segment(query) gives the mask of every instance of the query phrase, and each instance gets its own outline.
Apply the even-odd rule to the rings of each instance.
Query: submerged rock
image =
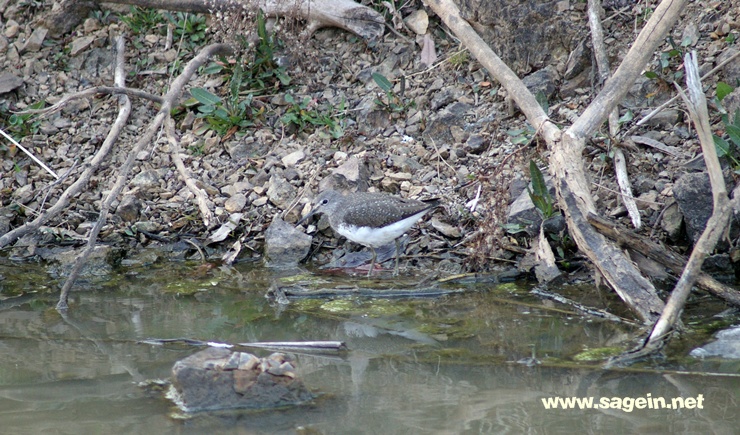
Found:
[[[314,396],[295,375],[293,363],[283,354],[275,353],[266,358],[260,358],[245,352],[234,352],[221,348],[208,348],[175,363],[173,367],[173,382],[169,397],[185,412],[209,411],[242,408],[268,408],[295,405],[311,400]]]

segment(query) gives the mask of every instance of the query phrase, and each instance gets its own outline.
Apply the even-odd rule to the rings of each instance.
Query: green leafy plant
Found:
[[[236,131],[241,128],[245,128],[253,125],[253,114],[251,105],[253,95],[249,94],[243,99],[240,94],[240,88],[242,83],[243,71],[241,66],[238,64],[234,67],[229,87],[229,93],[224,99],[202,88],[193,88],[190,92],[194,99],[199,103],[197,107],[198,112],[197,117],[204,118],[207,125],[206,130],[211,129],[222,136],[228,133],[232,130]],[[196,133],[204,133],[205,129]]]
[[[449,57],[448,61],[452,67],[456,70],[458,70],[469,63],[469,52],[466,50],[461,50]]]
[[[339,120],[330,112],[321,112],[314,101],[310,97],[305,97],[300,101],[297,102],[291,94],[286,94],[285,99],[290,105],[281,119],[284,124],[293,126],[302,131],[309,126],[325,126],[332,138],[337,139],[344,135],[344,130]],[[340,105],[339,112],[343,112],[344,106],[344,102]]]
[[[511,129],[506,132],[511,138],[511,142],[514,144],[526,144],[530,142],[534,136],[536,132],[528,123],[525,128],[519,129]]]
[[[681,67],[687,48],[692,42],[691,38],[687,36],[682,40],[680,44],[676,44],[672,37],[668,37],[668,42],[672,48],[661,53],[659,61],[660,68],[656,70],[649,70],[644,73],[644,76],[650,79],[659,80],[669,83],[675,82],[683,78],[684,73]]]
[[[126,24],[132,32],[132,33],[136,35],[144,33],[152,33],[162,26],[166,23],[166,18],[155,9],[145,8],[135,6],[131,6],[129,15],[120,16],[120,20]]]
[[[167,14],[167,19],[173,26],[173,34],[176,39],[183,41],[183,48],[187,48],[191,49],[202,45],[206,39],[206,32],[208,29],[206,22],[206,17],[202,15],[189,13],[178,12],[173,14]]]
[[[737,110],[732,118],[723,115],[723,122],[725,129],[727,139],[717,135],[713,134],[714,143],[717,150],[718,157],[725,157],[731,161],[736,173],[740,174],[740,110]]]
[[[264,15],[261,10],[257,16],[257,27],[258,43],[255,48],[255,54],[246,75],[246,82],[251,89],[264,89],[281,85],[288,86],[291,81],[284,68],[277,63],[275,59],[275,50],[280,47],[281,43],[273,34],[269,34],[266,28],[266,20]]]
[[[532,181],[532,190],[528,186],[527,189],[528,193],[533,203],[542,215],[543,219],[547,219],[555,215],[556,212],[553,199],[548,190],[542,173],[537,166],[535,162],[531,160],[530,163],[530,173]]]
[[[41,121],[35,114],[27,113],[13,113],[6,102],[0,108],[0,127],[6,130],[16,141],[20,141],[23,137],[38,133]],[[33,110],[41,109],[46,105],[43,100],[30,105],[26,109]]]
[[[274,58],[274,53],[279,41],[272,35],[267,32],[264,14],[260,12],[257,17],[257,32],[260,39],[255,48],[252,62],[245,64],[239,59],[232,63],[223,58],[219,63],[214,62],[203,68],[202,72],[209,74],[225,73],[229,78],[228,94],[222,97],[202,88],[191,88],[192,99],[185,102],[185,107],[196,107],[197,117],[205,119],[206,125],[197,133],[202,133],[210,129],[223,136],[240,130],[254,125],[254,120],[262,114],[262,110],[255,110],[252,105],[254,96],[273,92],[281,86],[287,86],[291,81],[284,68],[278,65]]]
[[[398,113],[405,112],[410,108],[415,106],[415,102],[412,100],[404,100],[403,96],[405,88],[405,79],[401,76],[401,89],[398,95],[393,89],[393,84],[384,76],[376,72],[372,74],[372,77],[375,82],[385,94],[385,101],[378,99],[374,100],[375,104],[393,113]]]
[[[722,100],[729,94],[734,91],[733,87],[723,82],[717,83],[715,102],[720,110],[722,122],[725,129],[725,135],[720,136],[716,134],[712,134],[718,157],[726,157],[735,169],[735,172],[740,174],[740,110],[736,110],[735,113],[727,113],[722,104]]]

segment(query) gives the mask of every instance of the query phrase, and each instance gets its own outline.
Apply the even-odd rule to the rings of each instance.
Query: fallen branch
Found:
[[[658,347],[658,342],[662,342],[661,337],[667,335],[677,320],[700,270],[704,260],[715,247],[721,236],[725,233],[731,218],[732,210],[725,185],[720,164],[712,136],[705,96],[700,82],[696,52],[686,54],[684,59],[688,96],[678,86],[679,92],[687,105],[699,137],[705,162],[711,185],[713,198],[713,211],[704,231],[696,243],[685,269],[667,302],[666,307],[650,335],[645,347]],[[736,194],[740,191],[736,189]]]
[[[70,199],[79,194],[88,184],[92,176],[98,169],[102,163],[106,159],[127,121],[131,111],[131,104],[126,96],[119,98],[120,110],[103,144],[90,161],[87,167],[75,182],[64,191],[54,205],[45,211],[39,210],[40,214],[32,221],[24,224],[0,236],[0,249],[27,234],[37,231],[41,226],[60,213],[69,205]],[[125,86],[124,55],[124,38],[119,36],[116,40],[116,61],[114,75],[115,86]]]
[[[130,153],[120,170],[117,178],[107,197],[102,201],[99,218],[91,231],[86,249],[77,261],[73,269],[62,288],[58,304],[56,308],[60,311],[66,311],[68,307],[67,300],[69,291],[86,260],[95,248],[97,237],[106,219],[113,201],[117,198],[127,181],[129,172],[132,168],[137,155],[150,143],[166,118],[170,116],[170,112],[177,99],[192,76],[197,70],[202,65],[213,55],[226,55],[232,52],[231,48],[224,44],[212,44],[207,46],[185,66],[184,70],[172,83],[170,89],[164,97],[159,111]]]
[[[11,136],[7,134],[4,130],[0,129],[0,135],[4,136],[6,139],[17,147],[30,158],[36,163],[50,174],[57,180],[59,180],[59,176],[45,164],[19,143]]]
[[[165,123],[165,130],[167,138],[170,144],[170,155],[180,175],[188,188],[195,196],[203,221],[205,227],[210,228],[213,222],[213,215],[208,203],[208,196],[202,189],[198,188],[194,180],[190,177],[180,156],[180,147],[176,135],[173,120],[171,116],[166,118]]]
[[[599,17],[599,12],[601,9],[601,2],[596,0],[588,0],[588,6],[587,10],[591,32],[593,49],[601,84],[610,77],[610,68],[604,42],[603,31]],[[620,190],[622,201],[625,206],[632,221],[634,227],[638,229],[642,226],[639,211],[632,195],[632,190],[626,164],[626,158],[623,151],[612,142],[612,147],[614,155],[613,159],[615,170],[615,174]],[[616,138],[620,126],[618,120],[618,108],[614,107],[609,113],[608,118],[610,138]]]
[[[213,347],[224,348],[245,347],[284,351],[323,352],[339,352],[347,350],[347,346],[344,342],[336,341],[313,341],[291,342],[262,342],[240,343],[233,344],[198,340],[186,338],[176,338],[174,339],[148,339],[139,341],[139,343],[160,346],[168,344],[182,344],[201,347]]]
[[[635,326],[639,326],[635,322],[618,316],[603,310],[587,306],[568,298],[548,291],[540,287],[535,287],[530,292],[530,293],[539,297],[552,300],[561,304],[569,306],[586,315],[596,317],[615,322],[629,324]]]
[[[43,109],[31,109],[18,112],[25,114],[31,114],[48,115],[60,111],[69,103],[76,100],[92,97],[100,94],[123,95],[146,99],[158,104],[162,104],[162,97],[154,95],[138,89],[104,86],[99,86],[90,88],[71,94],[63,96],[58,102],[53,105]]]
[[[619,227],[616,223],[594,214],[589,214],[586,219],[603,234],[619,243],[661,264],[678,277],[684,269],[688,259],[681,255],[628,229]],[[704,272],[699,272],[696,278],[696,283],[700,288],[730,304],[740,307],[740,292],[723,284]]]

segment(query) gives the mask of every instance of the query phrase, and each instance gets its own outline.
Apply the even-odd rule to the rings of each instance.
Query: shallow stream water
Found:
[[[446,288],[461,293],[421,298],[326,297],[294,300],[284,308],[264,297],[269,287],[287,280],[283,273],[248,265],[209,268],[189,263],[167,263],[121,270],[101,280],[81,282],[70,297],[70,310],[64,317],[55,310],[58,284],[38,265],[19,264],[0,258],[0,429],[1,434],[222,434],[379,434],[568,433],[735,433],[740,423],[740,362],[699,360],[685,356],[691,348],[677,346],[671,359],[644,363],[627,370],[601,370],[591,357],[630,347],[640,329],[635,325],[579,316],[571,308],[532,296],[524,283],[492,284],[448,284]],[[281,410],[204,413],[183,417],[160,393],[138,386],[141,381],[169,378],[173,363],[201,349],[183,345],[156,346],[140,342],[150,338],[185,338],[232,343],[279,341],[337,340],[346,342],[349,351],[336,355],[294,354],[300,378],[320,396],[310,404]],[[287,281],[313,285],[412,288],[420,278],[360,277],[306,272]],[[589,304],[596,301],[612,309],[620,304],[592,287],[566,289],[570,297]],[[548,409],[547,402],[558,398],[588,400],[607,405],[605,409]],[[677,398],[684,401],[683,409],[653,409],[665,401],[670,403]],[[271,352],[253,349],[259,357]]]

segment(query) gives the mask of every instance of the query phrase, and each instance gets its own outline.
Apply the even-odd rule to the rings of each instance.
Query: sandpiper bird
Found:
[[[339,234],[356,243],[369,247],[373,253],[368,276],[372,273],[377,255],[375,249],[395,240],[396,252],[394,275],[398,275],[400,246],[399,238],[426,213],[440,204],[438,199],[423,201],[406,199],[382,193],[357,192],[344,195],[337,191],[331,190],[325,190],[316,197],[312,204],[312,210],[297,222],[297,226],[316,214],[326,214],[331,227]]]

